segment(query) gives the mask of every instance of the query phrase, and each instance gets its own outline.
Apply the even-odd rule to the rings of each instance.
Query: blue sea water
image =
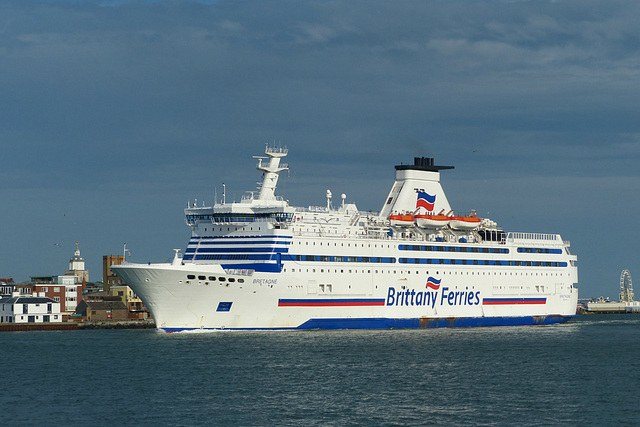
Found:
[[[165,334],[152,330],[91,330],[48,332],[9,332],[0,334],[3,388],[0,415],[12,425],[324,425],[456,425],[640,425],[640,315],[590,315],[562,325],[545,326],[423,330],[231,332]]]

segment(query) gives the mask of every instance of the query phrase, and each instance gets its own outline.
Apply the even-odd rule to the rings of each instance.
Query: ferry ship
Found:
[[[292,206],[275,192],[280,173],[289,169],[281,160],[288,154],[287,148],[266,146],[265,156],[256,156],[263,179],[258,191],[250,192],[238,202],[226,203],[226,198],[212,206],[198,206],[190,202],[184,213],[192,234],[184,253],[177,248],[171,262],[142,264],[128,263],[111,267],[133,290],[149,309],[159,329],[165,331],[241,329],[351,329],[461,327],[551,324],[565,322],[576,314],[578,292],[577,256],[570,253],[570,244],[557,234],[506,232],[490,219],[454,213],[440,184],[440,173],[454,166],[435,166],[433,158],[415,157],[413,164],[395,165],[395,181],[379,213],[362,212],[342,194],[341,201],[334,207],[331,192],[326,191],[326,204],[304,208]]]

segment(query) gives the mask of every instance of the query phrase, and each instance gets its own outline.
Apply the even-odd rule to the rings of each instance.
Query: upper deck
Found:
[[[342,194],[342,205],[333,207],[331,191],[327,190],[325,206],[294,207],[275,193],[279,173],[288,169],[288,165],[280,162],[289,152],[286,148],[266,146],[265,156],[255,156],[258,160],[257,169],[263,173],[263,182],[258,186],[259,194],[251,190],[238,202],[226,203],[224,192],[222,202],[209,207],[192,205],[185,209],[186,222],[191,228],[194,236],[238,236],[248,234],[280,234],[284,232],[298,238],[370,239],[402,243],[414,243],[429,242],[438,245],[454,244],[465,245],[510,245],[523,247],[523,251],[537,252],[532,248],[568,248],[570,242],[563,242],[559,234],[505,232],[492,220],[476,218],[474,214],[460,217],[453,214],[439,182],[439,174],[441,170],[453,169],[453,166],[437,166],[432,158],[416,157],[413,165],[396,165],[396,179],[385,205],[380,213],[359,211],[354,203],[346,203],[346,196]],[[434,217],[440,210],[445,224],[433,226],[421,224],[417,219]],[[395,214],[393,209],[401,206],[407,209],[402,215]],[[470,225],[454,226],[454,220],[460,222],[471,220]],[[409,219],[403,224],[405,216]]]

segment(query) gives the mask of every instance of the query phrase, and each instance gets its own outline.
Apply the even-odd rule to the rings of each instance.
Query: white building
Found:
[[[62,323],[62,316],[60,312],[60,304],[49,298],[45,297],[42,291],[37,297],[36,294],[31,296],[27,296],[14,292],[12,296],[0,299],[0,323]]]
[[[76,276],[68,276],[58,276],[58,285],[65,287],[64,306],[64,311],[69,312],[75,312],[78,302],[79,295],[78,288],[79,285],[77,279],[79,278]]]
[[[69,261],[69,269],[65,271],[65,276],[77,276],[77,283],[82,283],[83,280],[89,282],[89,271],[85,269],[85,260],[80,254],[79,246],[79,242],[76,241],[76,248],[74,254]]]

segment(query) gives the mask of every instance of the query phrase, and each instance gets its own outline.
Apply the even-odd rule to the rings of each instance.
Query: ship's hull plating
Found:
[[[568,283],[559,282],[545,287],[535,286],[539,281],[522,279],[519,293],[500,290],[503,276],[493,276],[490,270],[473,274],[473,279],[465,271],[456,272],[438,269],[441,280],[434,279],[435,271],[415,268],[396,269],[396,274],[376,274],[355,271],[349,279],[349,292],[336,293],[329,289],[319,292],[318,284],[323,278],[318,276],[313,280],[291,273],[255,273],[249,276],[227,274],[217,265],[128,264],[112,267],[145,303],[155,320],[158,328],[168,332],[192,330],[374,329],[507,326],[555,324],[564,322],[575,316],[578,291]],[[513,283],[505,274],[504,284]]]

